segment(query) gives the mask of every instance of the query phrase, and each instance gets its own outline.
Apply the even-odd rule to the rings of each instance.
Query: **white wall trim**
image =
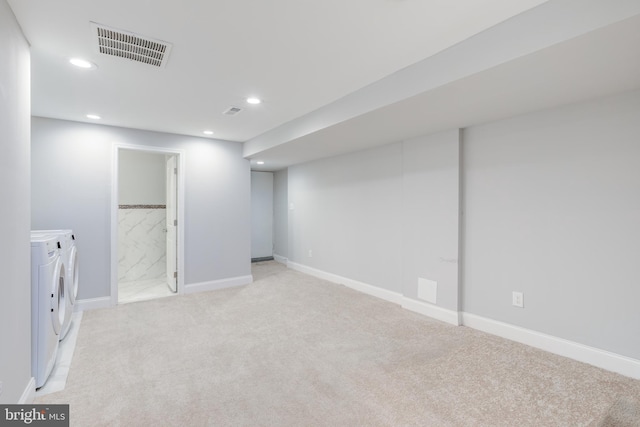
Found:
[[[350,279],[290,261],[288,261],[287,266],[293,269],[312,276],[335,283],[343,285],[355,290],[399,305],[403,308],[426,316],[441,321],[457,326],[461,324],[460,316],[458,312],[447,309],[405,297],[399,293],[387,290],[368,284]]]
[[[460,316],[458,312],[424,302],[415,300],[411,298],[403,297],[401,304],[402,308],[448,323],[455,326],[461,326]]]
[[[375,297],[400,305],[402,301],[403,297],[401,294],[347,278],[310,267],[290,261],[286,262],[288,267],[306,274],[328,281],[346,286],[350,288]]]
[[[35,400],[36,385],[35,378],[31,377],[18,402],[18,404],[30,404]]]
[[[581,362],[587,363],[600,368],[618,373],[636,379],[640,379],[640,360],[635,359],[549,335],[468,313],[462,313],[462,325],[534,347]]]
[[[635,359],[560,338],[501,322],[468,313],[454,311],[406,297],[400,294],[346,278],[287,260],[287,267],[315,277],[335,283],[344,285],[353,289],[400,305],[405,309],[457,326],[462,325],[530,346],[633,378],[640,379],[640,360]]]
[[[217,290],[249,284],[253,282],[253,275],[247,275],[211,281],[188,284],[184,285],[184,293],[187,294]]]
[[[98,309],[107,308],[113,306],[111,297],[97,297],[99,298],[82,299],[76,300],[74,307],[74,312],[91,310]]]
[[[274,260],[277,262],[287,265],[288,261],[289,260],[285,257],[275,254],[273,254]]]

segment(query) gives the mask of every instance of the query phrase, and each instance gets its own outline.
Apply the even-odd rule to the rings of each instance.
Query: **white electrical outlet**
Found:
[[[524,308],[523,299],[523,293],[521,292],[515,292],[515,290],[512,294],[512,305],[517,307]]]
[[[313,257],[313,255],[312,250],[309,250],[308,253],[308,257]]]

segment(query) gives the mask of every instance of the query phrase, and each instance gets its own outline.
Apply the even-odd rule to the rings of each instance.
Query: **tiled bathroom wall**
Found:
[[[164,205],[120,205],[119,211],[118,242],[118,281],[123,282],[155,279],[165,277],[166,273],[166,210]]]

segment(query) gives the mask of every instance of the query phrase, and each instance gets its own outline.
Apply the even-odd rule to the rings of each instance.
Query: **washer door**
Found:
[[[50,290],[50,308],[53,328],[56,334],[59,335],[65,316],[66,311],[65,278],[65,269],[64,265],[60,259],[58,259],[55,264]]]
[[[76,299],[78,290],[78,276],[79,270],[77,256],[77,249],[75,245],[70,248],[69,264],[67,267],[67,274],[65,283],[66,287],[66,293],[65,297],[70,300],[71,305],[75,304]]]

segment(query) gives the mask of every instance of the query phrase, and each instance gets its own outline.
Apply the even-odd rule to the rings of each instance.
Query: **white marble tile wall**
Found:
[[[166,210],[161,208],[124,208],[119,209],[118,244],[119,261],[118,266],[118,282],[145,280],[160,278],[166,276],[166,231]]]

